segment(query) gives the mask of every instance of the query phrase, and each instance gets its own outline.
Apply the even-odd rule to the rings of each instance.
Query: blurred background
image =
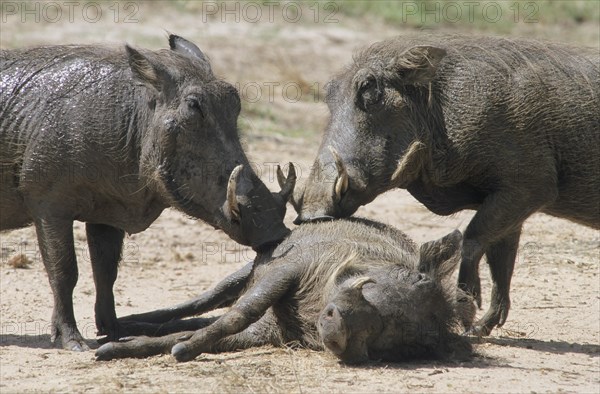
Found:
[[[1,3],[0,48],[9,48],[43,44],[98,43],[131,44],[155,49],[167,47],[166,32],[179,34],[195,42],[212,59],[214,71],[238,87],[244,104],[239,127],[245,139],[266,135],[303,140],[314,146],[325,126],[328,112],[321,100],[324,85],[331,76],[351,61],[354,52],[370,43],[407,32],[422,31],[530,37],[600,47],[600,1],[586,1],[338,1],[138,1],[5,1]]]

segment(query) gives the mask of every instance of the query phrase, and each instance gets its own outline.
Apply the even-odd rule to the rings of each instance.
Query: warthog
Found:
[[[134,337],[102,345],[95,354],[99,360],[127,357],[144,357],[155,354],[171,352],[179,362],[190,360],[202,353],[230,351],[268,344],[279,346],[291,343],[313,349],[327,348],[344,362],[355,363],[371,359],[396,360],[419,357],[464,356],[470,353],[470,344],[455,331],[460,326],[470,326],[475,313],[475,303],[449,279],[459,262],[462,234],[456,231],[439,240],[426,243],[419,248],[403,233],[389,226],[359,218],[342,220],[308,223],[297,228],[274,250],[258,255],[255,261],[218,284],[216,288],[187,303],[171,308],[123,318],[122,323],[132,332],[148,335],[168,335],[161,337]],[[222,317],[203,319],[171,320],[234,304]]]
[[[72,228],[73,220],[85,222],[96,291],[95,317],[98,333],[113,339],[124,333],[117,324],[112,287],[115,280],[125,232],[134,233],[145,230],[166,207],[172,206],[225,232],[236,241],[258,249],[271,246],[289,233],[283,222],[287,197],[293,189],[294,175],[281,194],[272,195],[252,171],[239,141],[236,124],[240,109],[240,98],[233,86],[215,77],[206,56],[192,43],[178,36],[169,35],[170,50],[153,51],[139,50],[126,46],[122,49],[93,46],[50,46],[1,52],[0,135],[1,179],[0,230],[9,230],[35,224],[42,257],[54,296],[54,310],[52,318],[52,341],[61,336],[64,349],[82,350],[88,348],[77,328],[73,312],[72,295],[78,276]]]
[[[505,323],[510,306],[509,289],[523,222],[534,212],[540,211],[600,229],[600,88],[599,55],[597,49],[576,48],[557,44],[517,39],[419,35],[415,37],[402,37],[376,43],[356,56],[354,63],[334,78],[326,95],[331,117],[311,173],[303,190],[299,189],[294,198],[299,222],[321,217],[347,217],[382,193],[393,188],[404,188],[435,214],[448,215],[464,209],[473,209],[477,211],[464,232],[463,254],[459,275],[459,285],[473,295],[481,307],[479,261],[485,253],[490,268],[493,284],[490,309],[473,328],[474,334],[487,335],[496,326]],[[329,169],[334,170],[334,177],[327,182]]]

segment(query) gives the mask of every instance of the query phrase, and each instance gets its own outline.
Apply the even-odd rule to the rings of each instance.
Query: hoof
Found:
[[[83,352],[89,350],[89,348],[87,345],[83,346],[80,344],[73,344],[70,349],[72,351],[79,352]]]
[[[480,293],[477,293],[474,298],[475,298],[476,306],[477,304],[478,309],[482,309],[482,297]]]
[[[196,356],[189,351],[188,346],[184,343],[178,343],[172,347],[171,352],[172,356],[179,362],[184,362],[193,360]]]
[[[475,325],[465,332],[464,334],[470,336],[482,337],[487,336],[491,333],[492,329],[487,327],[483,325]]]
[[[114,357],[114,344],[109,342],[103,345],[99,348],[97,349],[95,353],[96,361],[105,361],[112,360]]]
[[[75,339],[71,340],[70,340],[63,343],[63,348],[67,350],[78,352],[82,352],[90,350],[89,346],[82,340],[84,339],[78,340],[73,340]]]

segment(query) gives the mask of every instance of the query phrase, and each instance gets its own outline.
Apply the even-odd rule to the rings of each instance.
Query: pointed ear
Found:
[[[163,88],[164,78],[164,72],[148,58],[135,49],[126,44],[126,51],[130,68],[131,68],[134,79],[149,87],[154,88],[156,91],[161,92]]]
[[[403,83],[408,84],[421,85],[428,84],[434,77],[440,63],[446,54],[445,50],[440,48],[429,46],[416,46],[407,50],[393,59],[388,65],[388,69],[401,77]]]
[[[463,236],[459,230],[456,230],[451,233],[438,240],[427,242],[421,245],[420,250],[420,257],[418,269],[421,272],[430,274],[439,280],[444,279],[454,271],[460,260],[461,254]]]
[[[169,43],[170,49],[183,55],[200,60],[203,65],[203,67],[207,73],[212,74],[212,71],[208,57],[193,43],[179,36],[173,34],[169,34]]]

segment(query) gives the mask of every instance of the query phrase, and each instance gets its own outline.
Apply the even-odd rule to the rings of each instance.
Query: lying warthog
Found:
[[[299,213],[296,223],[320,217],[347,217],[385,191],[396,187],[405,188],[435,214],[448,215],[464,209],[478,210],[464,232],[463,255],[459,275],[459,285],[475,296],[481,307],[479,261],[485,253],[490,268],[493,284],[490,308],[472,331],[486,336],[495,326],[504,324],[510,307],[509,289],[523,222],[534,212],[540,211],[600,229],[600,88],[599,55],[597,49],[573,48],[557,44],[510,39],[420,35],[416,37],[403,37],[377,43],[359,54],[352,65],[332,80],[327,96],[331,117],[312,171],[303,191],[299,188],[294,203]],[[328,183],[324,171],[335,170],[335,177]]]
[[[214,76],[207,58],[194,44],[172,34],[169,38],[170,49],[154,52],[130,48],[116,49],[94,46],[54,46],[1,52],[0,133],[1,180],[0,230],[13,229],[35,224],[42,257],[54,296],[52,339],[62,337],[63,348],[79,350],[88,348],[76,326],[71,296],[78,277],[72,227],[73,220],[85,221],[96,290],[96,323],[99,333],[114,339],[121,334],[116,320],[112,287],[115,280],[125,232],[135,233],[145,230],[169,205],[221,229],[237,241],[255,248],[270,247],[289,233],[283,222],[287,197],[291,193],[296,176],[292,173],[281,195],[272,195],[252,171],[239,141],[236,124],[240,108],[240,99],[234,87]]]
[[[449,280],[459,261],[462,234],[456,231],[439,240],[426,243],[419,249],[405,234],[389,226],[362,219],[348,219],[335,221],[308,223],[297,228],[274,250],[258,255],[255,261],[218,284],[215,289],[194,300],[175,307],[121,319],[130,332],[149,335],[163,335],[176,332],[162,337],[134,337],[106,344],[97,350],[96,355],[99,360],[126,357],[144,357],[155,354],[171,352],[179,362],[190,360],[204,352],[230,351],[268,344],[279,346],[291,343],[318,350],[324,346],[345,362],[352,363],[373,359],[395,360],[418,357],[431,357],[455,354],[467,355],[470,350],[469,342],[454,332],[461,325],[470,326],[475,313],[474,301]],[[210,319],[170,320],[234,304],[222,317]]]

